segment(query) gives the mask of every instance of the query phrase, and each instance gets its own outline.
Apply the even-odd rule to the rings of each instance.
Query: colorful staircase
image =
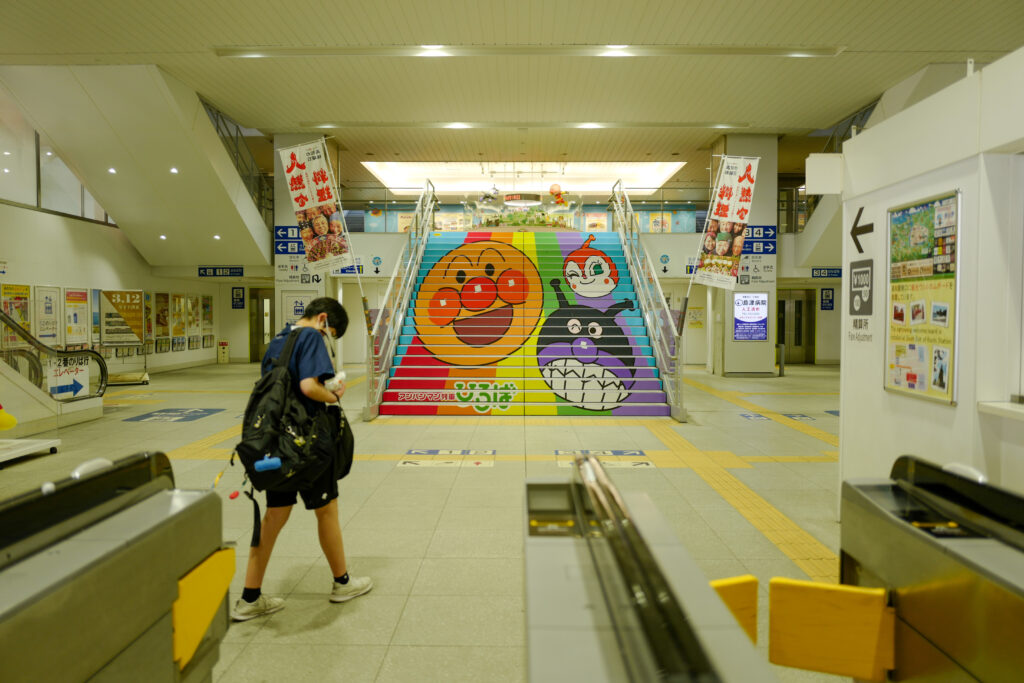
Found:
[[[617,233],[542,233],[445,232],[430,235],[380,408],[380,414],[422,415],[666,415],[670,412]]]

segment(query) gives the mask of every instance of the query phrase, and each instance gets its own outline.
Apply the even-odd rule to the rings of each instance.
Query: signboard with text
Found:
[[[722,156],[717,184],[711,199],[697,266],[694,283],[734,290],[739,272],[741,254],[745,252],[746,234],[759,158]]]
[[[734,308],[734,341],[766,341],[768,337],[768,294],[753,292],[735,292],[733,296]]]
[[[139,290],[102,290],[100,300],[100,340],[103,345],[135,345],[142,344],[144,339],[143,291]]]

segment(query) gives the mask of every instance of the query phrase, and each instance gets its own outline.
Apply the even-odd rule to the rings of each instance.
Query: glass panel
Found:
[[[55,153],[49,143],[41,140],[40,145],[40,176],[42,208],[78,216],[82,216],[82,185],[74,174]]]
[[[98,221],[105,221],[106,217],[105,211],[86,188],[84,191],[84,208],[83,217]]]
[[[25,119],[5,90],[0,89],[0,199],[36,206],[35,132]]]

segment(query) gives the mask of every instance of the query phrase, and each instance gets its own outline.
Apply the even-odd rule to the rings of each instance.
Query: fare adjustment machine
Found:
[[[104,460],[87,462],[68,478],[0,503],[0,679],[6,683],[50,681],[209,681],[218,656],[220,642],[228,626],[227,590],[235,568],[234,549],[222,547],[221,500],[214,492],[176,490],[169,461],[163,453],[138,454],[113,463]]]

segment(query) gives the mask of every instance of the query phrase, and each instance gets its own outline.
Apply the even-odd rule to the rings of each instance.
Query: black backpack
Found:
[[[257,381],[248,402],[243,421],[241,440],[235,448],[253,488],[262,491],[269,489],[284,491],[297,491],[308,487],[333,463],[330,420],[323,410],[311,415],[295,391],[289,368],[290,359],[301,328],[296,328],[290,332],[280,356],[275,360],[270,370]]]

